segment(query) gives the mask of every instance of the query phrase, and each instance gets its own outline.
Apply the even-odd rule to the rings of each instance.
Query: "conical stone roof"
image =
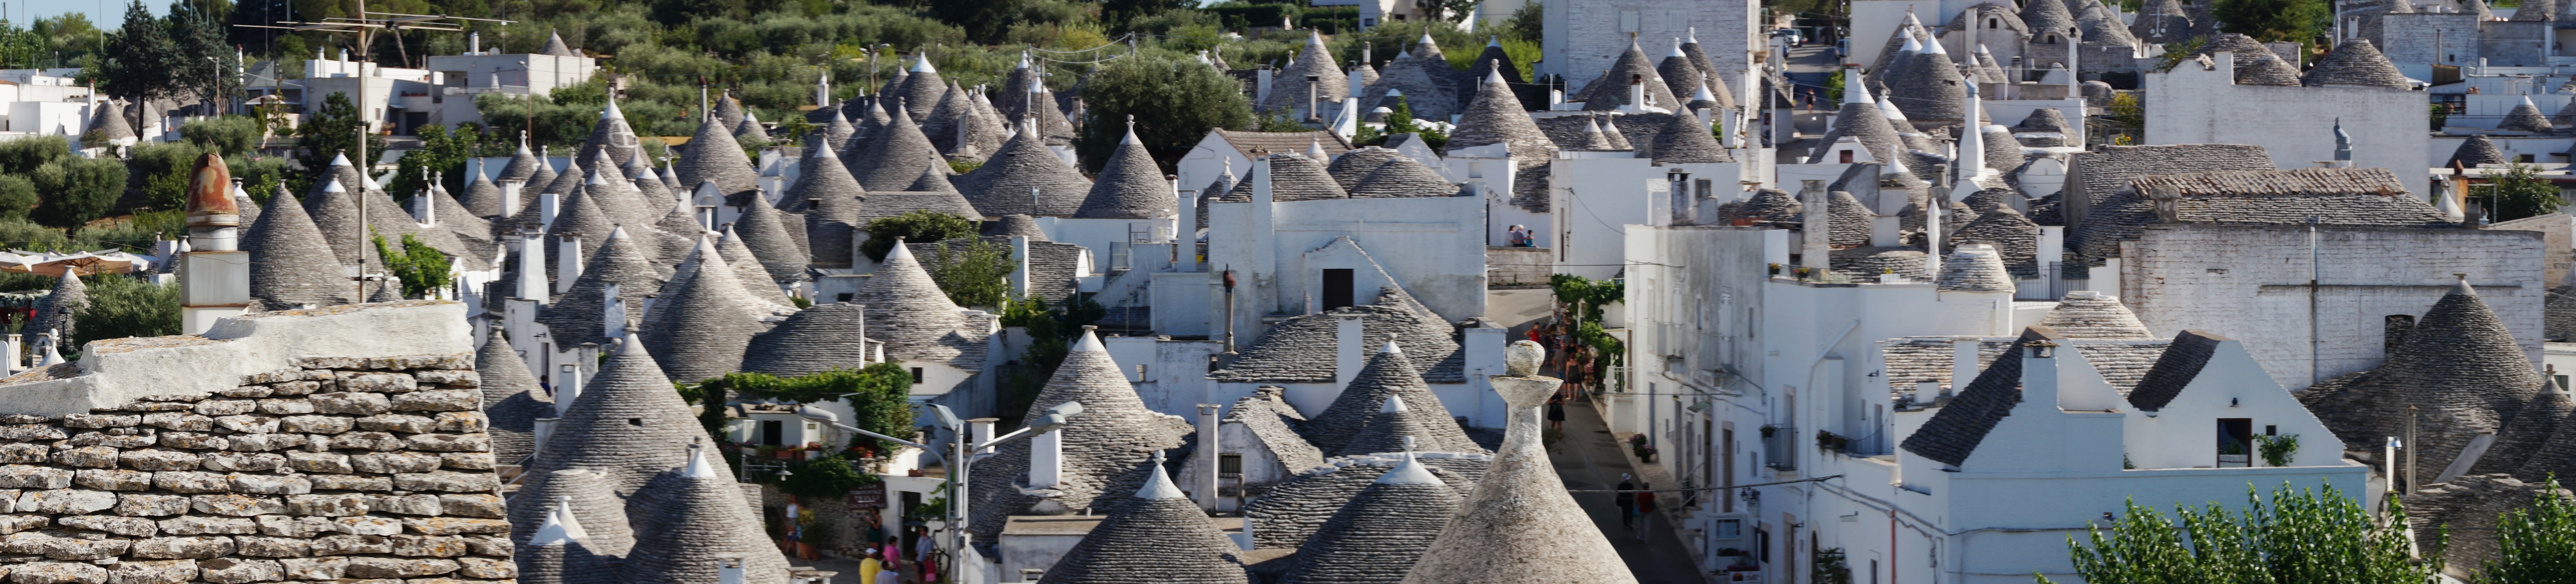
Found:
[[[729,129],[713,121],[703,122],[689,143],[686,154],[674,165],[682,184],[696,185],[706,181],[716,182],[729,198],[757,191],[757,176]]]
[[[1927,44],[1925,50],[1913,56],[1914,60],[1894,77],[1887,79],[1889,84],[1888,95],[1909,120],[1915,123],[1915,129],[1956,125],[1964,118],[1967,97],[1965,82],[1948,54],[1938,42]]]
[[[822,130],[821,138],[827,142],[834,145],[844,144],[857,133],[857,129],[848,118],[837,109]]]
[[[1176,447],[1192,429],[1186,420],[1148,410],[1093,332],[1086,330],[1027,410],[1029,420],[1045,415],[1048,409],[1070,401],[1079,401],[1085,409],[1059,430],[1062,448],[1061,481],[1043,496],[1066,509],[1096,508],[1118,513],[1122,496],[1144,487],[1160,465],[1148,465],[1151,453]],[[997,534],[1010,515],[1025,514],[1041,497],[1010,486],[1026,479],[1033,441],[1021,440],[998,446],[994,454],[978,462],[981,470],[970,477],[973,514],[969,527],[982,538]],[[1205,515],[1191,505],[1187,513],[1203,523]],[[871,332],[875,330],[877,318],[871,318]]]
[[[1405,461],[1379,477],[1333,514],[1314,535],[1299,547],[1281,584],[1397,584],[1457,511],[1464,498],[1408,453]]]
[[[750,296],[720,256],[708,257],[712,243],[701,243],[701,252],[690,280],[674,293],[657,298],[657,305],[667,303],[671,306],[642,328],[643,343],[654,353],[665,374],[676,380],[705,380],[738,371],[751,338],[768,329],[760,302]]]
[[[2411,88],[2411,83],[2368,39],[2347,39],[2337,43],[2334,49],[2315,64],[2302,78],[2302,84],[2312,86],[2341,85],[2378,87],[2402,90]]]
[[[1393,150],[1375,146],[1367,146],[1346,152],[1332,160],[1326,167],[1328,173],[1333,177],[1337,184],[1347,191],[1356,188],[1362,179],[1379,166],[1402,155]],[[1229,189],[1232,181],[1227,181]]]
[[[528,584],[615,584],[614,564],[607,558],[592,551],[584,538],[571,537],[566,531],[584,531],[580,525],[561,513],[549,513],[539,529],[540,534],[531,541],[515,547],[512,555],[517,563],[516,582]]]
[[[337,264],[344,265],[356,264],[364,260],[370,265],[382,265],[373,247],[365,238],[365,223],[352,196],[338,181],[323,180],[318,193],[307,196],[304,202],[306,212],[332,250]]]
[[[598,375],[584,384],[539,452],[521,492],[546,493],[544,473],[577,468],[601,471],[612,493],[630,498],[656,475],[686,462],[686,445],[712,443],[689,406],[672,389],[671,379],[665,376],[641,343],[629,338],[603,364]],[[514,524],[534,523],[520,518],[514,509]]]
[[[284,310],[307,305],[332,306],[350,303],[355,289],[343,274],[340,263],[333,250],[304,209],[282,191],[271,200],[278,203],[258,220],[241,240],[240,249],[250,254],[250,293],[259,310]]]
[[[522,206],[534,208],[537,195],[548,192],[551,185],[560,177],[558,171],[552,167],[552,163],[546,155],[546,148],[540,146],[540,151],[525,182],[522,186]]]
[[[937,152],[945,153],[953,150],[956,145],[959,120],[973,111],[972,103],[965,90],[950,82],[935,103],[928,106],[930,111],[919,123],[922,132],[930,141]]]
[[[1721,109],[1731,110],[1736,108],[1734,94],[1724,73],[1720,72],[1695,39],[1695,35],[1686,39],[1682,46],[1682,53],[1699,69],[1715,100]],[[1500,51],[1498,46],[1488,51]]]
[[[1434,430],[1432,424],[1446,421],[1441,416],[1447,412],[1417,412],[1405,405],[1400,396],[1387,396],[1379,411],[1368,418],[1366,422],[1335,455],[1344,456],[1409,451],[1416,437],[1428,437]]]
[[[746,111],[741,121],[736,124],[733,130],[738,143],[755,144],[769,144],[775,142],[753,113]]]
[[[1379,349],[1324,411],[1310,419],[1303,429],[1308,438],[1326,453],[1349,454],[1343,451],[1386,406],[1387,397],[1401,397],[1409,407],[1421,410],[1423,431],[1418,437],[1422,449],[1455,452],[1483,452],[1448,415],[1448,411],[1418,373],[1413,364],[1395,343],[1389,342]]]
[[[1656,162],[1665,164],[1686,163],[1721,163],[1734,161],[1728,151],[1716,142],[1709,126],[1705,124],[1694,114],[1674,114],[1657,136],[1651,155]]]
[[[2082,339],[2142,339],[2154,336],[2118,298],[2093,291],[2071,291],[2043,317],[2041,325],[2052,328],[2065,338]]]
[[[805,268],[809,254],[797,244],[786,230],[787,215],[770,206],[766,198],[756,195],[750,196],[744,212],[733,226],[741,235],[743,240],[775,282],[802,281],[805,277]]]
[[[599,248],[604,245],[616,226],[606,212],[598,207],[586,191],[576,191],[562,199],[561,208],[555,221],[546,232],[548,245],[557,246],[567,237],[578,238],[584,259],[597,255]],[[556,273],[558,266],[554,261],[558,256],[554,249],[549,250],[547,267],[550,279],[564,277]]]
[[[915,180],[924,164],[944,161],[929,139],[923,135],[922,128],[906,115],[906,108],[897,107],[892,120],[880,136],[871,137],[869,147],[856,158],[846,162],[852,165],[851,172],[870,190],[890,191],[903,190]]]
[[[962,354],[955,344],[967,334],[981,332],[964,330],[969,321],[961,315],[961,311],[934,282],[907,245],[896,245],[890,250],[873,275],[853,297],[853,301],[866,307],[868,337],[884,342],[887,358],[911,361],[952,362]]]
[[[1581,92],[1586,110],[1599,111],[1617,110],[1622,105],[1653,106],[1673,111],[1686,102],[1671,91],[1654,68],[1653,63],[1632,40],[1631,44],[1601,76],[1591,81]],[[1629,82],[1633,79],[1644,79],[1646,104],[1629,104],[1630,96]]]
[[[1556,147],[1536,126],[1511,90],[1497,74],[1489,74],[1479,87],[1445,145],[1444,155],[1454,153],[1463,148],[1496,144],[1509,144],[1508,148],[1514,156],[1535,157],[1551,156]]]
[[[735,272],[737,279],[753,297],[765,300],[776,306],[793,306],[792,302],[778,283],[763,277],[770,273],[742,237],[738,229],[728,228],[717,241],[719,254]]]
[[[1304,110],[1308,93],[1301,87],[1287,87],[1311,75],[1318,77],[1314,93],[1317,103],[1337,103],[1351,92],[1346,75],[1338,68],[1336,59],[1331,55],[1319,33],[1310,30],[1309,38],[1294,62],[1274,76],[1279,82],[1259,106],[1264,111]]]
[[[725,91],[720,93],[715,102],[712,113],[713,117],[721,122],[727,127],[736,127],[740,125],[745,115],[745,111],[738,99],[734,97],[730,91]]]
[[[731,558],[740,558],[743,582],[787,582],[789,563],[765,534],[761,518],[745,503],[743,492],[719,459],[711,465],[704,453],[696,453],[686,467],[656,477],[653,492],[661,496],[653,501],[637,501],[631,515],[637,517],[637,544],[618,567],[625,584],[722,584],[719,568]]]
[[[2024,215],[2008,206],[1997,205],[1981,212],[1976,219],[1943,238],[1954,250],[1959,244],[1980,243],[1993,246],[2011,276],[2025,279],[2036,278],[2040,275],[2036,257],[2038,226]],[[2020,195],[2006,190],[2003,195],[2016,197]]]
[[[501,189],[480,171],[468,172],[469,178],[465,188],[465,196],[459,201],[472,216],[482,218],[504,217],[517,209],[501,210]]]
[[[1083,584],[1099,582],[1152,582],[1222,584],[1243,584],[1250,581],[1235,544],[1173,483],[1162,468],[1163,454],[1157,451],[1143,473],[1148,476],[1145,484],[1052,565],[1040,578],[1037,584]]]
[[[2479,433],[2500,433],[2544,387],[2544,380],[2499,318],[2462,278],[2400,339],[2383,364],[2373,370],[2327,380],[2297,395],[2345,444],[2369,444],[2390,435],[2405,435],[2411,407],[2417,408],[2417,438],[2408,444],[2418,448],[2417,468],[2442,469]]]
[[[1131,122],[1126,136],[1111,154],[1074,217],[1110,219],[1144,219],[1171,216],[1177,204],[1174,188],[1135,133]]]
[[[1076,214],[1094,184],[1046,148],[1041,135],[1024,129],[983,165],[957,180],[957,185],[982,216],[988,217],[1016,213],[1044,216],[1066,217]]]
[[[523,544],[536,541],[543,524],[549,520],[569,520],[582,530],[574,537],[588,546],[589,551],[610,558],[627,555],[635,542],[626,502],[616,494],[607,474],[598,470],[576,468],[551,471],[531,482],[544,485],[541,489],[519,491],[528,495],[511,498],[512,542]]]
[[[1456,194],[1459,188],[1423,164],[1403,156],[1397,156],[1380,164],[1358,183],[1358,187],[1350,192],[1351,198],[1432,197],[1444,197]]]
[[[1675,39],[1674,49],[1656,65],[1656,71],[1662,78],[1669,92],[1677,98],[1685,100],[1702,92],[1708,86],[1704,74],[1681,49],[1680,39]],[[1673,108],[1676,112],[1687,111],[1683,108]]]
[[[538,52],[539,54],[563,57],[577,57],[581,56],[566,45],[558,32],[550,31],[548,39],[545,44]]]
[[[1268,157],[1273,201],[1281,202],[1348,198],[1349,194],[1343,191],[1321,163],[1301,155],[1291,154],[1273,154]],[[1247,202],[1252,200],[1253,191],[1259,180],[1257,170],[1255,175],[1235,184],[1226,195],[1224,200],[1230,202]]]
[[[529,181],[544,163],[528,147],[523,137],[520,146],[514,153],[494,180],[514,180]]]
[[[57,345],[78,350],[71,340],[78,338],[76,319],[78,314],[88,311],[92,303],[87,296],[85,283],[78,276],[77,269],[71,269],[58,277],[57,283],[46,297],[38,301],[34,312],[21,330],[33,333],[58,332]]]
[[[806,375],[835,369],[856,370],[866,366],[865,307],[850,303],[817,304],[797,312],[774,328],[753,338],[742,362],[742,370],[784,376]]]
[[[2510,163],[2510,159],[2490,140],[2482,135],[2473,135],[2466,139],[2456,150],[2450,161],[2471,168],[2489,164],[2501,165]]]
[[[583,270],[567,293],[557,295],[538,313],[537,320],[547,326],[553,341],[560,346],[577,346],[583,343],[600,343],[604,346],[614,340],[608,332],[612,326],[618,331],[639,324],[646,297],[653,295],[662,285],[640,242],[624,228],[615,229],[597,253],[587,257]],[[613,323],[604,322],[606,303],[605,293],[609,285],[615,285],[626,308],[626,321]]]
[[[908,116],[915,125],[925,124],[935,108],[945,94],[949,84],[939,73],[926,53],[916,57],[914,65],[908,69],[900,87],[901,97],[894,112]]]
[[[553,417],[553,401],[538,384],[523,360],[507,342],[499,327],[495,327],[476,355],[483,411],[488,421],[487,432],[491,438],[494,459],[503,464],[513,464],[534,453],[533,419]]]
[[[2531,101],[2528,96],[2524,96],[2523,103],[2516,105],[2497,126],[2497,130],[2545,133],[2552,131],[2552,123]]]
[[[1493,378],[1511,413],[1504,444],[1479,482],[1401,582],[1409,584],[1461,584],[1503,582],[1577,581],[1604,584],[1633,584],[1637,581],[1608,541],[1566,489],[1541,441],[1538,408],[1562,381],[1535,375],[1535,362],[1544,358],[1535,342],[1519,341],[1511,349],[1528,357],[1515,357],[1512,374]]]
[[[617,104],[612,91],[590,134],[580,149],[575,159],[587,167],[595,166],[598,155],[605,153],[614,164],[620,166],[634,159],[640,150],[639,140]]]
[[[1961,244],[1941,266],[1941,272],[1936,282],[1936,289],[1943,292],[2008,293],[2015,291],[2016,287],[1996,250],[1988,244]]]
[[[804,219],[814,261],[827,264],[845,264],[851,261],[851,251],[854,244],[852,228],[859,225],[861,201],[867,198],[869,192],[839,164],[837,156],[828,145],[817,145],[809,154],[804,162],[807,169],[787,191],[784,200],[800,206],[809,206],[810,211]]]

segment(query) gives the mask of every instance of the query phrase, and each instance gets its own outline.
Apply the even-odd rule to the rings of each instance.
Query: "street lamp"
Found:
[[[948,458],[952,471],[946,481],[948,489],[947,520],[950,544],[948,550],[951,573],[964,574],[966,537],[964,523],[967,513],[966,483],[971,459],[969,454],[1004,443],[1056,431],[1065,426],[1070,418],[1083,412],[1085,408],[1077,401],[1069,401],[1047,409],[1046,414],[1011,432],[972,444],[965,422],[944,405],[931,404],[940,425],[952,432],[951,453]],[[841,430],[928,451],[934,450],[931,445],[885,435],[841,423],[833,413],[805,405],[797,409],[798,416],[824,423]]]

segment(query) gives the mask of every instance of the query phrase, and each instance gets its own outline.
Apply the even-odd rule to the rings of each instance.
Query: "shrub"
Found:
[[[0,142],[0,172],[19,174],[29,173],[46,163],[72,156],[68,141],[59,136],[43,136]]]
[[[24,175],[10,174],[0,174],[0,220],[24,220],[40,202],[34,183]]]
[[[193,120],[181,124],[180,133],[188,142],[226,154],[236,154],[248,152],[259,145],[264,133],[264,129],[259,119],[251,116],[228,115],[219,117]]]
[[[120,273],[84,277],[90,304],[89,310],[77,314],[74,348],[95,340],[131,337],[153,337],[179,334],[180,326],[179,293],[177,285],[158,285]]]
[[[21,219],[10,219],[0,218],[0,249],[17,249],[31,251],[55,251],[69,249],[68,239],[63,231]],[[47,284],[42,288],[50,288],[51,284]]]
[[[130,160],[125,164],[130,173],[128,185],[140,194],[145,205],[153,208],[172,209],[182,208],[196,160],[210,149],[191,142],[155,143],[147,142],[130,148]]]
[[[447,287],[451,281],[451,262],[447,256],[419,241],[415,235],[406,234],[401,238],[402,250],[397,254],[381,235],[372,238],[373,244],[384,261],[388,272],[399,279],[403,287],[402,295],[408,298],[424,297],[427,293]]]
[[[1141,52],[1107,63],[1095,71],[1083,97],[1089,117],[1076,147],[1091,172],[1098,172],[1128,131],[1127,121],[1132,118],[1137,136],[1162,165],[1171,166],[1213,128],[1244,126],[1251,123],[1249,99],[1242,93],[1240,81],[1186,57]]]
[[[28,175],[35,184],[40,202],[33,216],[45,223],[58,226],[74,226],[105,216],[125,190],[128,170],[116,160],[103,159],[62,158],[40,166]]]
[[[963,216],[924,210],[916,210],[902,215],[873,220],[866,226],[871,237],[860,245],[860,251],[872,260],[881,262],[890,251],[898,238],[912,242],[936,242],[959,237],[974,237],[977,231],[975,222]]]

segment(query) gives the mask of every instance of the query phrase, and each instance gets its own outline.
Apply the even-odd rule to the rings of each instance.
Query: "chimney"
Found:
[[[1256,73],[1256,84],[1254,100],[1255,104],[1265,103],[1271,92],[1275,73],[1273,65],[1265,64],[1259,67]]]
[[[1218,510],[1220,482],[1219,471],[1223,449],[1220,445],[1220,418],[1221,404],[1198,404],[1198,452],[1206,454],[1192,457],[1203,470],[1198,476],[1203,481],[1196,486],[1198,503],[1203,510],[1213,512]]]
[[[583,266],[582,252],[580,239],[577,235],[568,234],[558,237],[555,293],[568,293],[580,274]]]
[[[1032,445],[1029,465],[1028,486],[1036,488],[1052,488],[1060,484],[1062,477],[1063,433],[1059,431],[1042,433],[1032,437]]]
[[[968,420],[970,429],[970,438],[973,444],[983,444],[991,441],[993,437],[994,427],[999,418],[976,418]],[[988,454],[994,452],[994,447],[988,446],[978,450],[974,454]]]
[[[561,211],[562,200],[562,194],[556,193],[540,193],[538,203],[540,207],[540,221],[539,226],[540,230],[549,230]]]
[[[1799,265],[1815,268],[1830,267],[1830,216],[1829,209],[1830,197],[1825,188],[1826,181],[1809,179],[1801,181],[1800,201],[1802,205],[1801,228],[1801,241]]]
[[[522,189],[525,182],[523,179],[507,179],[496,182],[501,192],[501,211],[504,216],[515,215],[518,210],[522,208]]]
[[[1980,373],[1979,354],[1979,338],[1974,336],[1953,337],[1953,364],[1950,377],[1951,385],[1949,390],[1943,391],[1942,396],[1964,388]]]
[[[181,272],[189,276],[181,279],[182,334],[204,333],[220,318],[240,315],[248,310],[251,300],[249,286],[249,256],[238,248],[240,217],[232,192],[231,176],[220,156],[209,153],[201,156],[192,175],[185,206],[190,251],[179,255]]]
[[[7,373],[14,373],[27,369],[24,358],[24,343],[22,333],[8,333],[5,338],[5,344],[0,344],[0,351],[5,351],[5,355],[0,357],[5,359]]]
[[[1336,386],[1347,386],[1365,365],[1369,353],[1362,320],[1358,314],[1335,314],[1337,327],[1336,344]]]
[[[1028,297],[1030,290],[1032,269],[1030,255],[1031,240],[1028,236],[1014,235],[1009,239],[1013,254],[1011,270],[1007,277],[1015,297],[1023,299]]]
[[[620,293],[620,285],[612,282],[605,285],[603,292],[603,317],[601,322],[603,327],[602,335],[612,339],[622,337],[628,322],[628,308]]]
[[[2059,377],[2054,353],[2062,347],[2048,338],[2029,340],[2021,350],[2024,351],[2021,370],[2022,399],[2024,403],[2052,409],[2060,407]]]
[[[535,230],[527,230],[520,233],[520,247],[522,255],[519,265],[520,272],[514,297],[543,304],[551,301],[545,269],[546,255],[543,233]]]
[[[1628,111],[1637,112],[1643,111],[1646,106],[1647,93],[1644,85],[1645,81],[1642,75],[1632,75],[1629,84]]]
[[[410,213],[418,224],[424,227],[430,227],[436,224],[431,190],[429,186],[433,182],[425,182],[418,193],[410,200]],[[424,179],[435,182],[435,177],[425,174]]]
[[[2178,206],[2180,195],[2178,186],[2171,184],[2154,184],[2147,187],[2147,195],[2151,203],[2156,222],[2161,223],[2179,223]]]
[[[579,365],[572,363],[561,363],[556,366],[551,382],[553,393],[556,417],[560,419],[580,395],[583,383],[582,374]],[[559,346],[555,349],[579,355],[578,351]]]

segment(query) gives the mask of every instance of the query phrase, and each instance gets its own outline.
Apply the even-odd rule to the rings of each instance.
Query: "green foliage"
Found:
[[[286,181],[289,188],[296,193],[308,192],[320,170],[327,169],[334,158],[345,154],[351,157],[351,163],[365,167],[384,149],[384,139],[375,132],[368,132],[364,145],[369,160],[359,160],[358,152],[351,152],[361,145],[357,133],[362,124],[358,111],[347,94],[336,91],[325,98],[322,106],[309,114],[303,124],[297,128],[298,165],[311,171],[290,176]]]
[[[252,116],[228,115],[219,117],[194,119],[183,123],[180,128],[181,135],[190,143],[227,155],[246,153],[259,146],[265,132],[260,119]]]
[[[450,259],[444,254],[419,241],[415,235],[405,234],[401,240],[403,249],[398,253],[390,247],[382,235],[372,236],[373,243],[385,263],[388,272],[400,280],[405,298],[417,298],[450,285],[452,280]]]
[[[129,185],[140,192],[144,206],[163,209],[177,209],[182,207],[197,159],[208,149],[193,142],[143,142],[131,148],[126,166],[130,173]]]
[[[47,60],[45,40],[34,31],[0,23],[0,68],[38,68]]]
[[[978,238],[971,238],[965,249],[959,250],[943,244],[935,247],[936,253],[923,261],[923,267],[953,303],[968,307],[999,307],[1009,299],[1010,287],[1005,278],[1010,274],[1011,248],[990,243]]]
[[[1841,103],[1847,76],[1838,72],[1827,75],[1825,102],[1830,103]]]
[[[2165,50],[2158,58],[2158,63],[2154,68],[2155,72],[2169,71],[2184,61],[2194,59],[2201,46],[2206,43],[2208,37],[2199,37],[2183,41],[2164,44]]]
[[[1851,584],[1852,576],[1845,551],[1841,548],[1814,549],[1811,565],[1812,574],[1809,581],[1819,584]]]
[[[2429,104],[2429,116],[2430,126],[2429,131],[2440,131],[2446,124],[2448,116],[2451,112],[2449,107],[2440,103]]]
[[[949,160],[948,164],[954,173],[961,175],[968,173],[982,166],[983,162],[975,160]]]
[[[2331,11],[2324,0],[2216,0],[2211,7],[2211,13],[2221,24],[2221,31],[2249,35],[2259,42],[2292,41],[2306,43],[2316,40],[2331,22]]]
[[[168,64],[176,94],[185,95],[220,106],[236,95],[241,81],[235,74],[237,64],[235,47],[226,40],[228,27],[224,21],[227,1],[173,1],[161,23],[167,30],[175,60]]]
[[[1423,124],[1413,116],[1409,104],[1409,96],[1398,96],[1395,104],[1390,107],[1390,113],[1382,130],[1364,125],[1359,133],[1356,143],[1362,145],[1382,145],[1392,135],[1408,133],[1416,134],[1424,143],[1435,151],[1441,149],[1448,138],[1447,134],[1432,126]]]
[[[899,239],[914,242],[937,242],[960,237],[974,237],[978,231],[975,222],[963,216],[924,210],[916,210],[897,216],[871,220],[867,226],[870,238],[861,243],[860,251],[873,261],[882,262]]]
[[[398,166],[386,186],[387,192],[399,201],[406,202],[426,188],[425,175],[434,172],[440,177],[440,183],[451,193],[462,193],[467,159],[473,156],[474,140],[479,133],[461,130],[453,133],[446,126],[428,125],[416,129],[416,133],[422,142],[422,148],[407,152],[398,162]]]
[[[120,31],[110,35],[100,73],[103,92],[131,101],[168,99],[178,92],[180,49],[169,36],[169,30],[138,0],[129,3]]]
[[[2479,584],[2564,584],[2576,578],[2576,504],[2561,496],[2559,483],[2551,475],[2529,508],[2506,512],[2497,527],[2499,547],[2497,557],[2484,563],[2475,581]]]
[[[82,226],[70,241],[73,247],[81,249],[94,249],[107,248],[138,252],[148,251],[155,240],[173,238],[185,231],[185,211],[177,209],[162,210],[140,210],[131,215],[109,221],[95,222]]]
[[[1501,30],[1502,34],[1514,40],[1524,41],[1534,45],[1543,40],[1544,26],[1544,3],[1536,1],[1530,1],[1514,11]],[[1514,55],[1517,63],[1520,56]]]
[[[2504,221],[2554,213],[2567,204],[2557,186],[2551,181],[2538,175],[2536,166],[2512,163],[2506,173],[2491,175],[2491,182],[2482,190],[2486,191],[2492,211],[2491,216],[2494,221]]]
[[[2404,511],[2390,496],[2390,519],[2384,524],[2357,501],[2328,486],[2312,491],[2283,485],[2273,491],[2268,502],[2251,485],[2241,513],[2213,503],[2197,510],[2179,505],[2174,509],[2182,521],[2179,529],[2155,508],[2128,503],[2126,512],[2106,529],[2096,524],[2083,544],[2067,538],[2075,570],[2085,581],[2096,584],[2419,584],[2431,577],[2432,565],[2413,562]]]
[[[1028,346],[1000,381],[1002,396],[998,411],[1005,416],[1019,416],[1029,408],[1047,380],[1053,376],[1085,328],[1106,316],[1106,308],[1087,298],[1070,303],[1068,307],[1050,308],[1043,298],[1033,298],[1012,302],[1004,308],[1001,321],[1004,327],[1023,327],[1030,340]]]
[[[1304,123],[1287,113],[1274,113],[1269,115],[1260,117],[1254,131],[1265,132],[1304,132],[1316,129]]]
[[[1576,343],[1582,348],[1576,358],[1587,359],[1603,371],[1624,361],[1624,342],[1608,333],[1604,326],[1606,305],[1624,300],[1624,281],[1615,279],[1597,281],[1569,274],[1551,275],[1550,285],[1558,304],[1562,305],[1560,318],[1568,321]],[[1587,381],[1598,384],[1602,379],[1595,377]]]
[[[2136,93],[2116,93],[2107,109],[2107,119],[2112,130],[2117,133],[2133,135],[2143,132],[2144,122],[2144,105]]]
[[[126,189],[128,174],[124,164],[112,159],[89,159],[70,157],[47,162],[28,173],[39,195],[40,203],[33,215],[38,221],[57,226],[75,226],[106,215]]]
[[[83,277],[90,304],[89,309],[77,315],[75,337],[71,346],[78,347],[94,340],[130,337],[154,337],[180,334],[179,290],[177,284],[158,285],[130,276],[117,273]]]
[[[285,159],[272,156],[234,155],[226,157],[226,163],[233,176],[242,180],[245,192],[257,203],[264,205],[271,204],[271,198],[277,194],[279,186],[284,184],[291,172]],[[287,202],[295,203],[291,197]]]
[[[1237,79],[1183,56],[1140,52],[1109,62],[1096,70],[1083,96],[1089,118],[1075,146],[1088,171],[1096,174],[1129,130],[1126,122],[1133,119],[1136,136],[1160,164],[1168,168],[1214,128],[1240,127],[1250,122],[1251,106]]]
[[[906,437],[914,435],[916,414],[909,397],[911,378],[908,369],[898,362],[873,364],[858,370],[835,370],[801,376],[783,377],[754,372],[730,373],[698,384],[710,406],[722,405],[723,401],[766,398],[806,404],[840,401],[849,404],[856,413],[855,419],[843,422],[855,427],[891,436]],[[889,442],[873,441],[881,453],[897,446]],[[720,408],[710,407],[708,411],[720,413]],[[723,436],[722,431],[711,431],[714,435]]]
[[[2286,434],[2273,436],[2256,436],[2257,451],[2269,466],[2278,467],[2288,466],[2299,447],[2299,434]]]
[[[57,251],[70,249],[69,239],[63,231],[21,219],[0,219],[0,249],[20,249],[32,251]],[[50,288],[52,284],[43,284],[40,288]]]
[[[790,465],[788,475],[778,481],[778,488],[786,493],[809,498],[838,498],[846,495],[848,491],[875,484],[880,480],[875,475],[861,471],[848,459],[835,455],[803,461]]]
[[[61,136],[39,136],[10,141],[0,142],[0,173],[15,174],[29,173],[48,162],[73,156],[68,141]]]
[[[27,176],[18,174],[0,174],[0,220],[23,221],[40,202],[35,185]]]

